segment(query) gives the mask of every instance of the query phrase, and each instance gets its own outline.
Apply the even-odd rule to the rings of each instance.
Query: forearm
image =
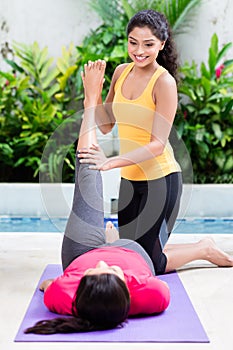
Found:
[[[79,134],[79,138],[77,148],[77,150],[81,148],[89,148],[92,144],[97,142],[96,133],[95,116],[94,109],[92,108],[85,108],[84,110],[84,114]]]
[[[153,158],[158,156],[162,154],[164,149],[164,145],[159,141],[155,140],[144,146],[138,148],[132,151],[118,156],[112,157],[107,159],[105,166],[108,169],[119,168],[139,163]]]
[[[115,124],[115,119],[113,115],[112,108],[112,104],[107,103],[105,104],[102,103],[102,98],[96,109],[96,123],[98,127],[103,134],[106,134],[110,132],[114,126]]]
[[[99,97],[98,101],[87,99],[84,102],[84,109],[88,109],[92,108],[95,116],[95,122],[98,127],[103,134],[105,134],[109,133],[112,129],[115,123],[115,120],[112,114],[111,108],[111,104],[103,104],[102,99],[103,98]]]

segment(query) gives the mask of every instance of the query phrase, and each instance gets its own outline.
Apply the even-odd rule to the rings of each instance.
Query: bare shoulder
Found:
[[[130,63],[124,63],[119,65],[118,65],[115,70],[114,74],[114,78],[117,80],[122,73],[129,64]]]
[[[175,80],[173,76],[167,71],[164,71],[159,77],[156,82],[155,87],[156,91],[158,89],[177,89],[177,85]]]
[[[167,71],[164,71],[159,77],[156,82],[154,86],[153,93],[153,98],[155,103],[157,104],[158,102],[165,101],[166,104],[167,99],[168,100],[172,101],[172,100],[176,101],[177,99],[177,86],[176,81],[172,75]]]

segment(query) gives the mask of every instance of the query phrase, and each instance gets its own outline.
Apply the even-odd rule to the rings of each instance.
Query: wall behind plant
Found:
[[[96,14],[88,7],[88,1],[78,0],[0,0],[0,50],[6,49],[6,42],[10,43],[14,40],[21,43],[31,44],[36,40],[41,47],[48,46],[50,55],[54,57],[59,57],[61,53],[61,48],[64,44],[68,46],[71,41],[79,45],[83,39],[91,28],[96,28],[99,22]],[[4,64],[0,58],[0,69],[2,69]]]
[[[41,47],[48,46],[50,54],[55,57],[60,57],[61,45],[68,45],[72,41],[76,44],[80,44],[90,29],[96,28],[100,22],[96,14],[89,8],[88,4],[89,0],[42,0],[38,1],[26,0],[0,0],[0,50],[6,50],[6,42],[10,43],[13,40],[23,43],[30,44],[37,40]],[[186,33],[181,35],[177,38],[178,45],[182,61],[194,59],[198,63],[207,59],[210,40],[213,33],[216,32],[219,38],[220,47],[225,43],[232,41],[233,24],[231,15],[233,12],[233,0],[203,0],[202,5],[196,10],[190,30]],[[230,59],[233,55],[233,48],[227,53]],[[4,63],[0,58],[0,69],[3,69]]]
[[[233,6],[233,0],[202,0],[202,5],[195,11],[189,32],[184,34],[179,35],[177,43],[181,51],[181,61],[189,60],[189,62],[193,60],[199,63],[202,61],[207,61],[209,44],[213,33],[217,33],[219,40],[219,46],[221,47],[228,42],[232,42],[233,24],[232,20]],[[227,59],[232,59],[233,55],[233,46],[227,54]]]

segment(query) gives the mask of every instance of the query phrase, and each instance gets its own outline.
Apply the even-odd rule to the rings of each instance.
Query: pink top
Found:
[[[110,247],[98,248],[90,251],[78,257],[65,269],[64,273],[53,281],[44,293],[44,302],[50,311],[60,314],[72,314],[72,302],[75,296],[80,280],[87,269],[95,267],[97,263],[101,260],[105,261],[109,265],[116,265],[121,267],[124,272],[125,280],[129,290],[131,299],[129,315],[146,314],[158,313],[163,311],[168,307],[170,299],[170,294],[168,286],[158,278],[154,276],[146,262],[141,255],[134,251],[120,247],[114,247]]]

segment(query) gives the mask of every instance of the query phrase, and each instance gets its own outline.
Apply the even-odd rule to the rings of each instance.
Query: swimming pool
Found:
[[[65,226],[66,226],[67,218],[63,218],[49,219],[46,217],[0,217],[0,232],[64,232]],[[178,219],[176,223],[175,228],[173,232],[179,234],[193,233],[214,234],[233,234],[233,218],[195,218],[191,217],[193,218]],[[105,219],[105,221],[112,220],[117,227],[117,221],[114,217],[113,219]]]

